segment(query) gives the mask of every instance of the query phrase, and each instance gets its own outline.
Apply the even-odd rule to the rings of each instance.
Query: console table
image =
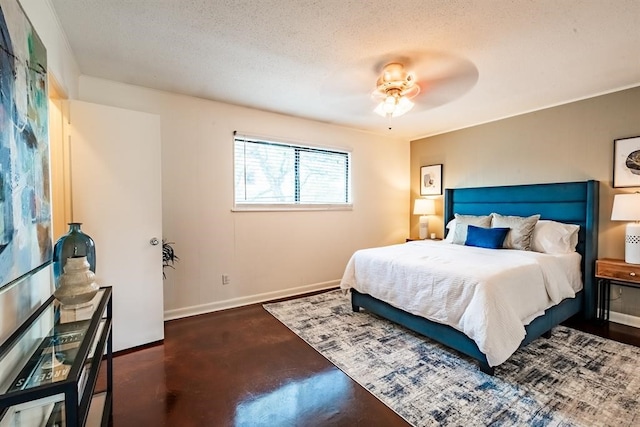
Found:
[[[23,426],[45,425],[50,426],[107,426],[112,415],[112,393],[113,387],[112,364],[112,287],[102,287],[89,305],[81,309],[67,310],[52,296],[45,302],[0,346],[0,425]],[[106,389],[96,393],[95,388],[103,358],[106,363]]]

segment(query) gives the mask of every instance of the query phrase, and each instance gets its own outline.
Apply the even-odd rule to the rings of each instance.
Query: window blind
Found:
[[[234,144],[235,206],[257,205],[296,206],[351,205],[350,153],[346,151],[301,145],[236,134],[234,134]]]

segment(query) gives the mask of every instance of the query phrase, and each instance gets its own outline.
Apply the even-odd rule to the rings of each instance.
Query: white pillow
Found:
[[[455,218],[451,220],[450,220],[446,226],[445,232],[446,234],[444,241],[448,243],[452,243],[455,232],[456,219]]]
[[[467,235],[467,229],[468,225],[474,225],[480,227],[488,228],[491,227],[492,216],[490,215],[483,216],[465,215],[458,214],[454,214],[456,222],[455,227],[451,229],[454,232],[453,239],[451,243],[463,245],[465,244]]]
[[[540,215],[538,214],[526,217],[518,216],[501,215],[496,213],[492,213],[493,218],[491,226],[495,228],[499,227],[510,228],[502,246],[508,249],[531,250],[531,241],[534,228],[540,217]]]
[[[578,225],[568,224],[547,220],[539,220],[534,229],[532,240],[532,250],[537,252],[553,254],[559,254],[575,252],[578,241],[578,232],[580,227]]]

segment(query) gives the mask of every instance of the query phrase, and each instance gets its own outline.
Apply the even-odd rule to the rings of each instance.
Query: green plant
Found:
[[[173,246],[174,242],[169,242],[164,239],[163,238],[162,242],[163,264],[163,278],[166,278],[166,273],[165,275],[164,268],[167,267],[174,268],[175,270],[174,263],[179,261],[179,257],[175,253]]]

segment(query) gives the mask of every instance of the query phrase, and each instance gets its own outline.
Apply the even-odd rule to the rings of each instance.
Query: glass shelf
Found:
[[[103,287],[86,307],[70,310],[65,309],[52,297],[36,310],[0,348],[0,419],[0,426],[63,425],[68,426],[83,425],[92,404],[93,390],[103,357],[106,351],[107,369],[107,389],[102,406],[111,413],[112,368],[111,323],[111,287]]]

